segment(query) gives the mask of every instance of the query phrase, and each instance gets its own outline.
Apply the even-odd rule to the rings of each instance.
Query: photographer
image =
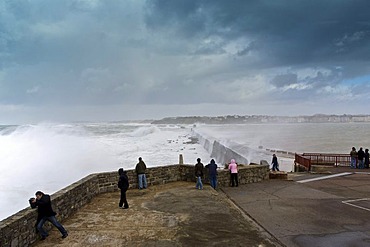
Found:
[[[37,229],[41,236],[41,240],[45,240],[48,235],[48,234],[43,228],[44,223],[47,221],[51,222],[54,226],[58,228],[62,235],[62,238],[66,238],[68,235],[67,231],[64,228],[57,220],[55,216],[56,214],[53,210],[51,204],[50,196],[40,191],[37,191],[35,195],[36,195],[36,198],[31,198],[29,201],[32,209],[37,207],[38,212],[37,227]]]

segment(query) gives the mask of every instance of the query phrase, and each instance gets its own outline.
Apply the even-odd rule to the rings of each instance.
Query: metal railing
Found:
[[[349,154],[341,154],[321,153],[303,153],[302,156],[311,160],[311,165],[321,165],[340,166],[350,166],[351,158]]]
[[[339,166],[350,166],[351,158],[349,154],[340,154],[320,153],[305,153],[301,154],[295,154],[295,159],[294,163],[305,167],[307,171],[311,171],[311,166],[314,165],[318,165]]]
[[[310,171],[311,169],[311,161],[310,159],[296,153],[295,154],[295,158],[294,162],[296,167],[297,165],[297,164],[305,167],[307,171]]]

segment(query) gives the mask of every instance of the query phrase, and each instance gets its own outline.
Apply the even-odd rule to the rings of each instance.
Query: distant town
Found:
[[[150,123],[155,124],[194,124],[198,123],[211,124],[232,124],[255,123],[343,123],[366,122],[370,122],[370,115],[334,115],[317,114],[310,116],[279,116],[257,115],[248,115],[244,116],[234,115],[211,117],[201,116],[169,117],[159,120],[155,120]]]

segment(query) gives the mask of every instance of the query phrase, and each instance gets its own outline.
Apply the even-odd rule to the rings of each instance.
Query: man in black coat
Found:
[[[36,195],[36,198],[32,198],[30,202],[32,208],[36,208],[37,206],[38,214],[38,219],[39,221],[37,225],[37,228],[41,236],[41,240],[45,240],[48,235],[48,234],[43,228],[44,223],[47,221],[51,222],[61,233],[62,234],[62,238],[67,238],[68,234],[64,227],[58,222],[55,216],[56,214],[53,210],[51,204],[50,196],[40,191],[37,191],[35,195]]]
[[[118,188],[120,188],[121,193],[119,205],[120,208],[125,209],[129,208],[129,206],[126,197],[126,191],[127,191],[129,187],[129,183],[128,179],[127,172],[122,169],[124,168],[120,168],[118,171],[119,175]]]
[[[364,164],[365,152],[364,152],[362,147],[361,146],[358,152],[357,151],[358,159],[358,168],[362,169],[364,168]]]

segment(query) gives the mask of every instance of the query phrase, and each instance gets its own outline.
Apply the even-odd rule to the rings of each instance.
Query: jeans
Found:
[[[147,188],[147,184],[146,175],[144,174],[138,174],[138,177],[139,189]]]
[[[278,164],[273,164],[272,169],[272,171],[279,171]]]
[[[200,175],[198,178],[197,176],[196,189],[203,189],[203,186],[202,181]]]
[[[57,220],[55,216],[49,216],[47,217],[43,217],[40,221],[37,226],[37,228],[42,238],[43,237],[47,237],[48,235],[48,234],[43,228],[44,223],[47,221],[51,222],[61,233],[63,235],[67,234],[67,232],[64,228]]]
[[[359,159],[358,162],[358,168],[360,169],[364,169],[364,161]]]
[[[356,157],[351,157],[351,168],[356,168]]]
[[[217,176],[215,175],[210,175],[210,183],[212,188],[216,189],[217,185]]]

